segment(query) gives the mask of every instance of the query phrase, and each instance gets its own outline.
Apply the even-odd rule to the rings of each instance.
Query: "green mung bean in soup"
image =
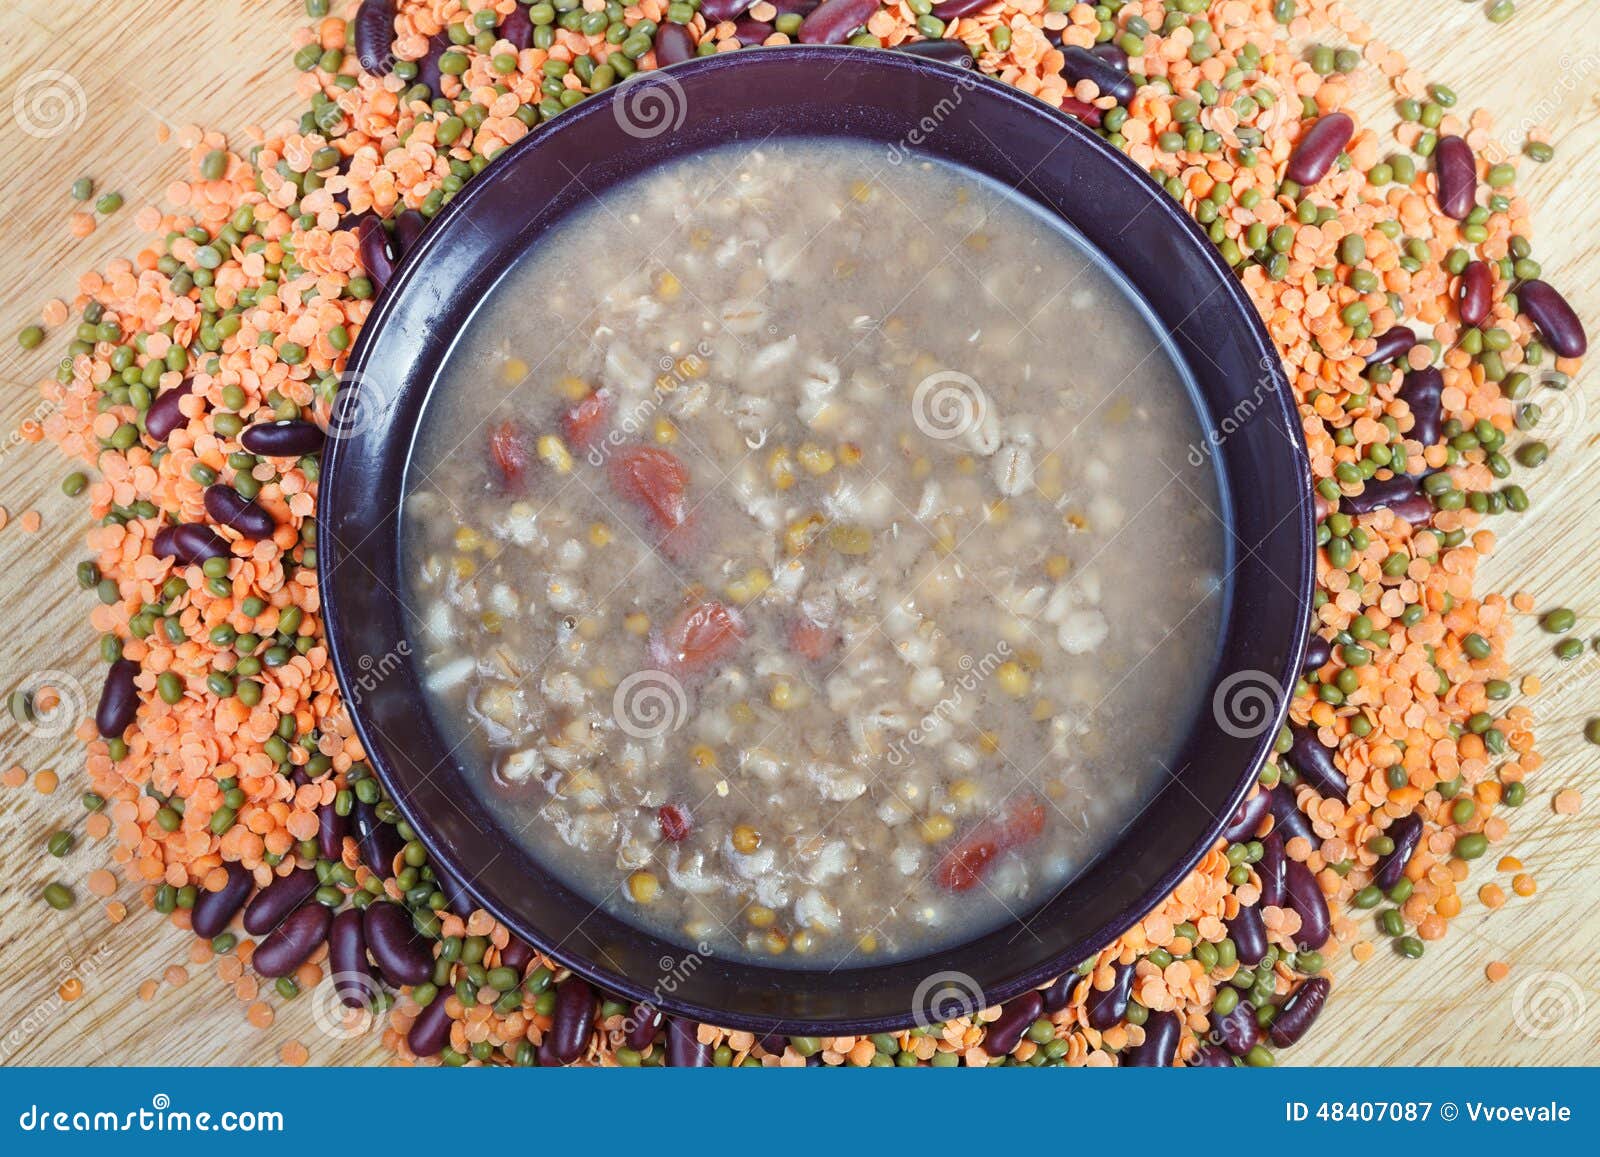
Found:
[[[531,855],[597,904],[676,939],[777,963],[865,965],[970,939],[1044,903],[1105,850],[1162,784],[1211,674],[1226,553],[1218,495],[1180,363],[1117,278],[1070,233],[1003,189],[939,161],[890,162],[870,144],[826,141],[723,148],[653,170],[567,215],[500,283],[459,338],[429,404],[405,503],[406,566],[425,686],[474,788]]]

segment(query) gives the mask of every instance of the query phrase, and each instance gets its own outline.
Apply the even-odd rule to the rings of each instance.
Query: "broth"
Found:
[[[1038,907],[1108,847],[1162,785],[1212,672],[1228,553],[1217,491],[1181,363],[1121,281],[1067,230],[996,184],[939,161],[888,164],[881,148],[839,140],[718,148],[654,170],[567,214],[502,279],[458,339],[428,403],[408,481],[403,552],[417,656],[433,710],[468,777],[515,840],[592,902],[672,938],[777,964],[862,966],[967,940]]]

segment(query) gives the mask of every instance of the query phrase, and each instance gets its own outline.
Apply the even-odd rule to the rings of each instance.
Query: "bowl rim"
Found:
[[[746,1014],[663,994],[521,924],[462,872],[456,856],[395,785],[378,735],[350,694],[352,664],[331,572],[339,552],[319,549],[317,570],[326,645],[347,713],[372,768],[430,858],[475,903],[532,946],[606,992],[654,1006],[663,1013],[748,1031],[833,1035],[902,1029],[915,1013],[823,1019]],[[1144,918],[1196,868],[1248,796],[1286,720],[1311,630],[1316,553],[1309,462],[1303,436],[1284,439],[1304,481],[1294,498],[1298,554],[1296,629],[1280,671],[1269,672],[1281,690],[1270,723],[1257,738],[1226,803],[1205,827],[1204,834],[1152,878],[1139,899],[1081,938],[1107,946]],[[510,146],[436,214],[375,301],[350,352],[343,377],[357,391],[371,351],[392,311],[453,221],[471,213],[496,168],[508,168],[558,133],[577,132],[589,119],[609,115],[638,83],[669,83],[751,66],[751,53],[720,53],[637,74],[602,93],[591,95],[553,121],[533,129]],[[758,58],[842,67],[858,66],[914,75],[930,74],[961,86],[975,86],[1022,113],[1049,121],[1077,147],[1149,186],[1149,174],[1079,120],[994,77],[925,56],[867,47],[796,44],[761,48]],[[1221,307],[1240,315],[1253,355],[1271,386],[1271,404],[1299,435],[1298,409],[1277,348],[1241,282],[1191,216],[1169,195],[1150,200],[1166,227],[1194,249],[1227,300]],[[1064,953],[980,988],[989,1006],[1001,1004],[1070,972],[1078,961]],[[324,451],[317,509],[319,527],[332,498],[346,439],[330,438]],[[641,174],[665,162],[705,151],[705,145],[679,150],[638,169]],[[898,958],[884,966],[922,959],[932,963],[955,945]],[[646,928],[645,934],[686,953],[692,949]],[[1019,189],[1019,193],[1055,217],[1055,211]],[[795,968],[797,980],[823,971]],[[1224,621],[1220,638],[1239,628]],[[1152,801],[1171,789],[1171,781],[1159,789]],[[831,973],[846,977],[854,968]]]

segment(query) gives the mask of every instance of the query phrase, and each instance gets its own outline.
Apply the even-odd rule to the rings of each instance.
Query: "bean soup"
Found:
[[[718,149],[655,169],[568,213],[500,282],[458,339],[426,408],[404,509],[407,597],[430,708],[455,746],[454,759],[514,840],[595,904],[671,938],[777,964],[863,966],[964,941],[1036,909],[1111,845],[1172,773],[1166,766],[1196,714],[1214,666],[1228,553],[1221,504],[1184,368],[1125,284],[1070,231],[998,185],[940,161],[891,158],[864,142],[775,142]]]

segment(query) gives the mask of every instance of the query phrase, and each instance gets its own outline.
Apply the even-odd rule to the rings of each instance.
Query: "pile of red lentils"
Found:
[[[376,1012],[397,1055],[452,1063],[1267,1065],[1318,1016],[1338,968],[1386,949],[1418,957],[1469,901],[1474,861],[1496,862],[1518,896],[1534,892],[1533,878],[1494,853],[1539,766],[1527,696],[1502,657],[1519,599],[1475,591],[1476,566],[1528,500],[1512,473],[1539,460],[1539,391],[1564,387],[1578,370],[1583,328],[1540,274],[1514,161],[1489,130],[1332,0],[1140,0],[1096,5],[1059,0],[540,0],[367,0],[342,12],[313,0],[290,48],[305,116],[248,140],[181,130],[192,173],[138,213],[148,247],[82,277],[71,302],[50,301],[22,343],[71,342],[43,390],[49,414],[32,432],[86,465],[67,481],[90,505],[89,559],[78,568],[110,675],[96,720],[84,722],[86,833],[113,861],[86,881],[116,922],[124,882],[180,929],[206,929],[192,956],[233,984],[253,1024],[350,963],[350,935],[377,997],[347,1001],[352,1019]],[[380,793],[329,667],[315,577],[317,453],[252,448],[249,430],[273,421],[326,425],[344,361],[400,248],[502,149],[595,91],[686,57],[798,41],[905,48],[972,65],[1090,123],[1184,204],[1235,268],[1277,342],[1302,414],[1318,509],[1317,635],[1273,764],[1224,839],[1156,910],[1066,978],[1003,1005],[877,1037],[767,1037],[683,1023],[606,999],[481,912],[451,905],[451,889]],[[1358,83],[1390,85],[1400,118],[1384,131],[1361,125],[1348,108]],[[398,955],[371,942],[373,913],[402,905],[414,937]],[[277,931],[259,899],[300,891]],[[1536,132],[1515,146],[1536,163],[1554,151]],[[1479,882],[1478,904],[1506,904],[1500,883]],[[66,908],[76,893],[57,883],[45,898]],[[302,1064],[312,1050],[290,1041],[281,1057]]]

